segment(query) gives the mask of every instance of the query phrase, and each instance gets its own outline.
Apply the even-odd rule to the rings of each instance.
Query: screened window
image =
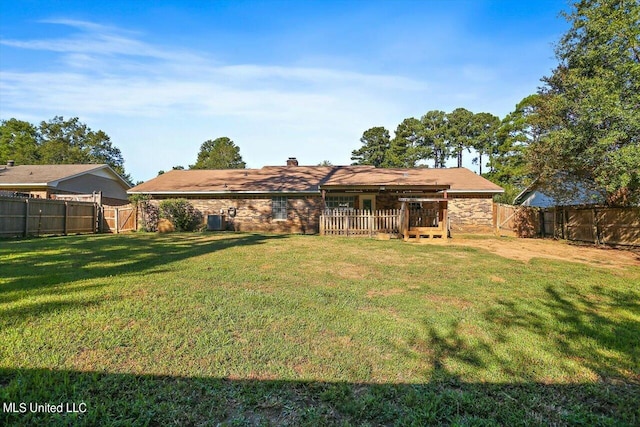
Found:
[[[325,200],[326,209],[331,210],[350,210],[354,209],[355,205],[355,197],[349,196],[327,196]]]
[[[272,211],[273,219],[280,220],[287,220],[287,198],[282,196],[272,197]]]
[[[423,206],[422,202],[416,201],[409,201],[408,204],[409,209],[412,210],[422,209],[423,207]],[[410,198],[416,198],[419,196],[410,196]]]

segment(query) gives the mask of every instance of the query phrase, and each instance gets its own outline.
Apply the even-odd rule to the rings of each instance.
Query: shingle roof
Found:
[[[342,169],[327,181],[326,186],[376,186],[380,185],[389,186],[449,186],[451,191],[476,191],[501,192],[502,188],[484,178],[465,168],[412,168],[408,169],[392,168],[372,168],[372,169],[355,173]]]
[[[25,184],[46,184],[75,176],[91,171],[107,167],[107,165],[101,164],[69,164],[67,165],[29,165],[7,166],[0,166],[0,184],[8,185]]]
[[[502,188],[465,168],[439,169],[385,169],[368,166],[269,166],[259,169],[191,170],[176,170],[170,171],[129,190],[129,193],[144,193],[157,194],[230,193],[240,192],[259,193],[290,192],[318,192],[322,188],[332,188],[366,186],[384,186],[393,187],[416,186],[444,188],[450,187],[451,191],[502,192]]]

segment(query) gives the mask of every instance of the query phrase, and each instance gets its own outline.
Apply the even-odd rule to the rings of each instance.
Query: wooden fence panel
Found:
[[[66,220],[67,222],[67,228],[66,233],[79,233],[84,232],[89,229],[96,229],[96,212],[95,205],[83,204],[84,205],[68,203]]]
[[[556,213],[555,209],[551,210],[542,212],[543,216],[543,225],[544,235],[549,236],[556,236]]]
[[[0,236],[17,236],[80,233],[96,233],[97,204],[86,202],[77,202],[58,200],[26,198],[10,198],[0,197]]]
[[[115,232],[116,228],[116,212],[117,208],[111,207],[103,206],[101,212],[102,221],[101,226],[101,231],[106,233]]]
[[[494,226],[497,234],[502,235],[522,237],[548,236],[563,239],[601,244],[608,244],[640,246],[640,207],[626,207],[622,208],[561,206],[543,209],[539,208],[494,204]]]
[[[515,224],[514,217],[516,212],[516,208],[515,206],[499,204],[494,204],[494,227],[498,235],[505,236],[516,237],[515,228]]]
[[[25,234],[25,210],[27,206],[24,201],[24,199],[0,197],[0,236],[20,236]]]
[[[597,236],[595,232],[595,224],[592,209],[583,209],[567,208],[567,222],[566,227],[568,240],[589,242],[596,243],[598,242]]]
[[[601,242],[607,244],[616,244],[640,246],[640,207],[632,208],[621,208],[597,209],[597,222],[599,226]]]
[[[536,209],[530,207],[495,204],[494,209],[494,221],[496,233],[502,236],[519,237],[532,237],[539,234],[540,225]]]
[[[64,234],[65,230],[65,202],[45,199],[29,199],[27,202],[29,206],[28,233],[32,235],[53,234]]]

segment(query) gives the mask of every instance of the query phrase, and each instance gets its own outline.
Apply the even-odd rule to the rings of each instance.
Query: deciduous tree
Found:
[[[195,165],[190,165],[190,169],[244,169],[246,165],[241,156],[239,147],[235,145],[233,141],[227,137],[221,137],[214,140],[207,140],[202,144]]]
[[[558,43],[555,54],[560,63],[550,76],[543,78],[544,85],[539,92],[541,99],[541,115],[547,119],[547,134],[531,147],[528,158],[531,168],[540,174],[542,182],[551,183],[550,187],[563,187],[563,177],[568,175],[587,183],[593,182],[596,188],[602,189],[610,204],[627,204],[640,201],[640,2],[633,0],[582,0],[574,3],[572,10],[564,15],[572,26]]]
[[[81,164],[100,163],[108,164],[112,168],[126,180],[131,183],[131,177],[124,171],[124,160],[120,150],[112,144],[109,136],[101,130],[93,131],[76,117],[66,120],[61,116],[57,116],[47,122],[42,121],[38,127],[26,122],[13,119],[2,121],[0,128],[0,159],[4,162],[10,159],[15,160],[17,164],[70,164],[77,163]]]
[[[539,142],[545,132],[543,122],[539,116],[540,108],[540,96],[536,94],[526,97],[517,104],[515,110],[507,115],[500,123],[496,131],[496,144],[492,149],[491,171],[484,176],[505,188],[505,193],[499,197],[499,202],[511,203],[515,197],[519,193],[536,178],[536,173],[529,168],[527,161],[527,153],[531,145]]]
[[[4,165],[9,160],[13,160],[18,164],[40,164],[39,148],[40,144],[40,135],[37,128],[33,124],[13,118],[0,122],[0,164]]]

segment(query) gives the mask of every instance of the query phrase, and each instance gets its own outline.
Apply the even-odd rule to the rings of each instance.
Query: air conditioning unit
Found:
[[[207,231],[224,231],[226,228],[226,221],[224,215],[207,215]]]

